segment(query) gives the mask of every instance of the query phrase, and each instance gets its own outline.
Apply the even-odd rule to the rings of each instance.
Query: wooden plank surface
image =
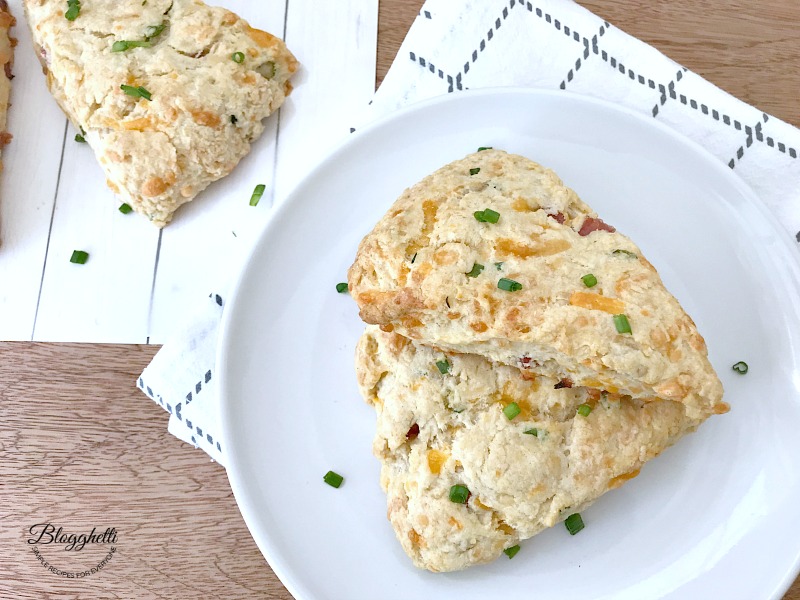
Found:
[[[0,343],[0,507],[0,598],[182,598],[191,596],[287,600],[291,597],[266,565],[245,528],[222,469],[200,453],[166,434],[167,415],[134,388],[134,379],[156,351],[155,347]],[[735,0],[648,2],[636,0],[585,0],[581,3],[621,28],[641,38],[746,101],[798,126],[800,110],[794,95],[800,84],[800,4],[795,0],[767,0],[750,4]],[[49,520],[72,531],[113,526],[119,531],[118,553],[102,572],[82,580],[68,580],[44,570],[25,542],[27,527]],[[402,39],[422,4],[421,0],[381,0],[377,80],[384,75]],[[800,582],[796,582],[785,599],[800,600]],[[101,560],[101,551],[90,556]]]

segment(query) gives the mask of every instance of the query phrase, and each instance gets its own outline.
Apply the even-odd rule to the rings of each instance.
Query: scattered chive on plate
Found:
[[[344,477],[333,471],[328,471],[323,477],[323,481],[329,485],[335,488],[339,488],[343,482]]]

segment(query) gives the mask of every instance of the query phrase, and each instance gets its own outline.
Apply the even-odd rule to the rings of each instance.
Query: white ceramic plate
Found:
[[[239,507],[261,551],[292,594],[301,600],[554,599],[751,599],[780,597],[797,573],[800,544],[800,373],[798,355],[800,348],[800,268],[786,236],[752,192],[726,167],[697,146],[652,120],[601,102],[563,93],[507,89],[450,95],[400,112],[357,134],[318,166],[274,215],[252,253],[227,307],[218,360],[229,476]],[[637,242],[704,334],[732,411],[713,419],[643,469],[642,474],[583,513],[586,529],[572,538],[561,524],[524,543],[518,556],[455,574],[432,574],[415,569],[402,551],[387,520],[377,461],[371,454],[375,416],[358,394],[353,367],[354,346],[363,328],[353,301],[333,288],[344,280],[359,242],[403,190],[437,168],[482,146],[492,146],[524,155],[552,168],[603,217]],[[346,476],[340,490],[325,485],[321,478],[330,468]],[[742,377],[730,369],[739,359],[749,362],[750,372]]]

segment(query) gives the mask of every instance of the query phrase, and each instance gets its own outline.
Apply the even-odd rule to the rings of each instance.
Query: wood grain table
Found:
[[[156,351],[156,347],[60,344],[0,343],[0,598],[169,598],[206,597],[291,599],[259,553],[239,514],[223,469],[198,451],[170,436],[166,430],[167,414],[134,388],[134,380]],[[583,5],[625,31],[644,40],[736,96],[795,125],[800,125],[800,26],[800,3],[796,0],[707,0],[582,0]],[[26,542],[29,526],[46,522],[64,525],[68,531],[116,528],[118,550],[97,574],[71,580],[45,569]],[[380,8],[377,84],[382,79],[419,8],[422,0],[381,0]],[[107,546],[97,545],[80,552],[82,563],[95,559],[98,566],[107,556]],[[797,580],[785,598],[800,600],[800,584]],[[86,565],[56,564],[64,571]]]

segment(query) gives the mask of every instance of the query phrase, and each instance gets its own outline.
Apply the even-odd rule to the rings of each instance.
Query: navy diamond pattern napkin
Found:
[[[515,86],[560,89],[605,99],[657,119],[698,143],[736,172],[774,213],[796,242],[800,244],[800,130],[739,100],[570,0],[428,0],[421,10],[366,115],[369,121],[422,99],[472,88]],[[213,292],[194,320],[161,349],[138,381],[139,388],[170,413],[169,432],[201,449],[224,465],[225,440],[220,440],[214,365],[218,329],[225,298]]]

